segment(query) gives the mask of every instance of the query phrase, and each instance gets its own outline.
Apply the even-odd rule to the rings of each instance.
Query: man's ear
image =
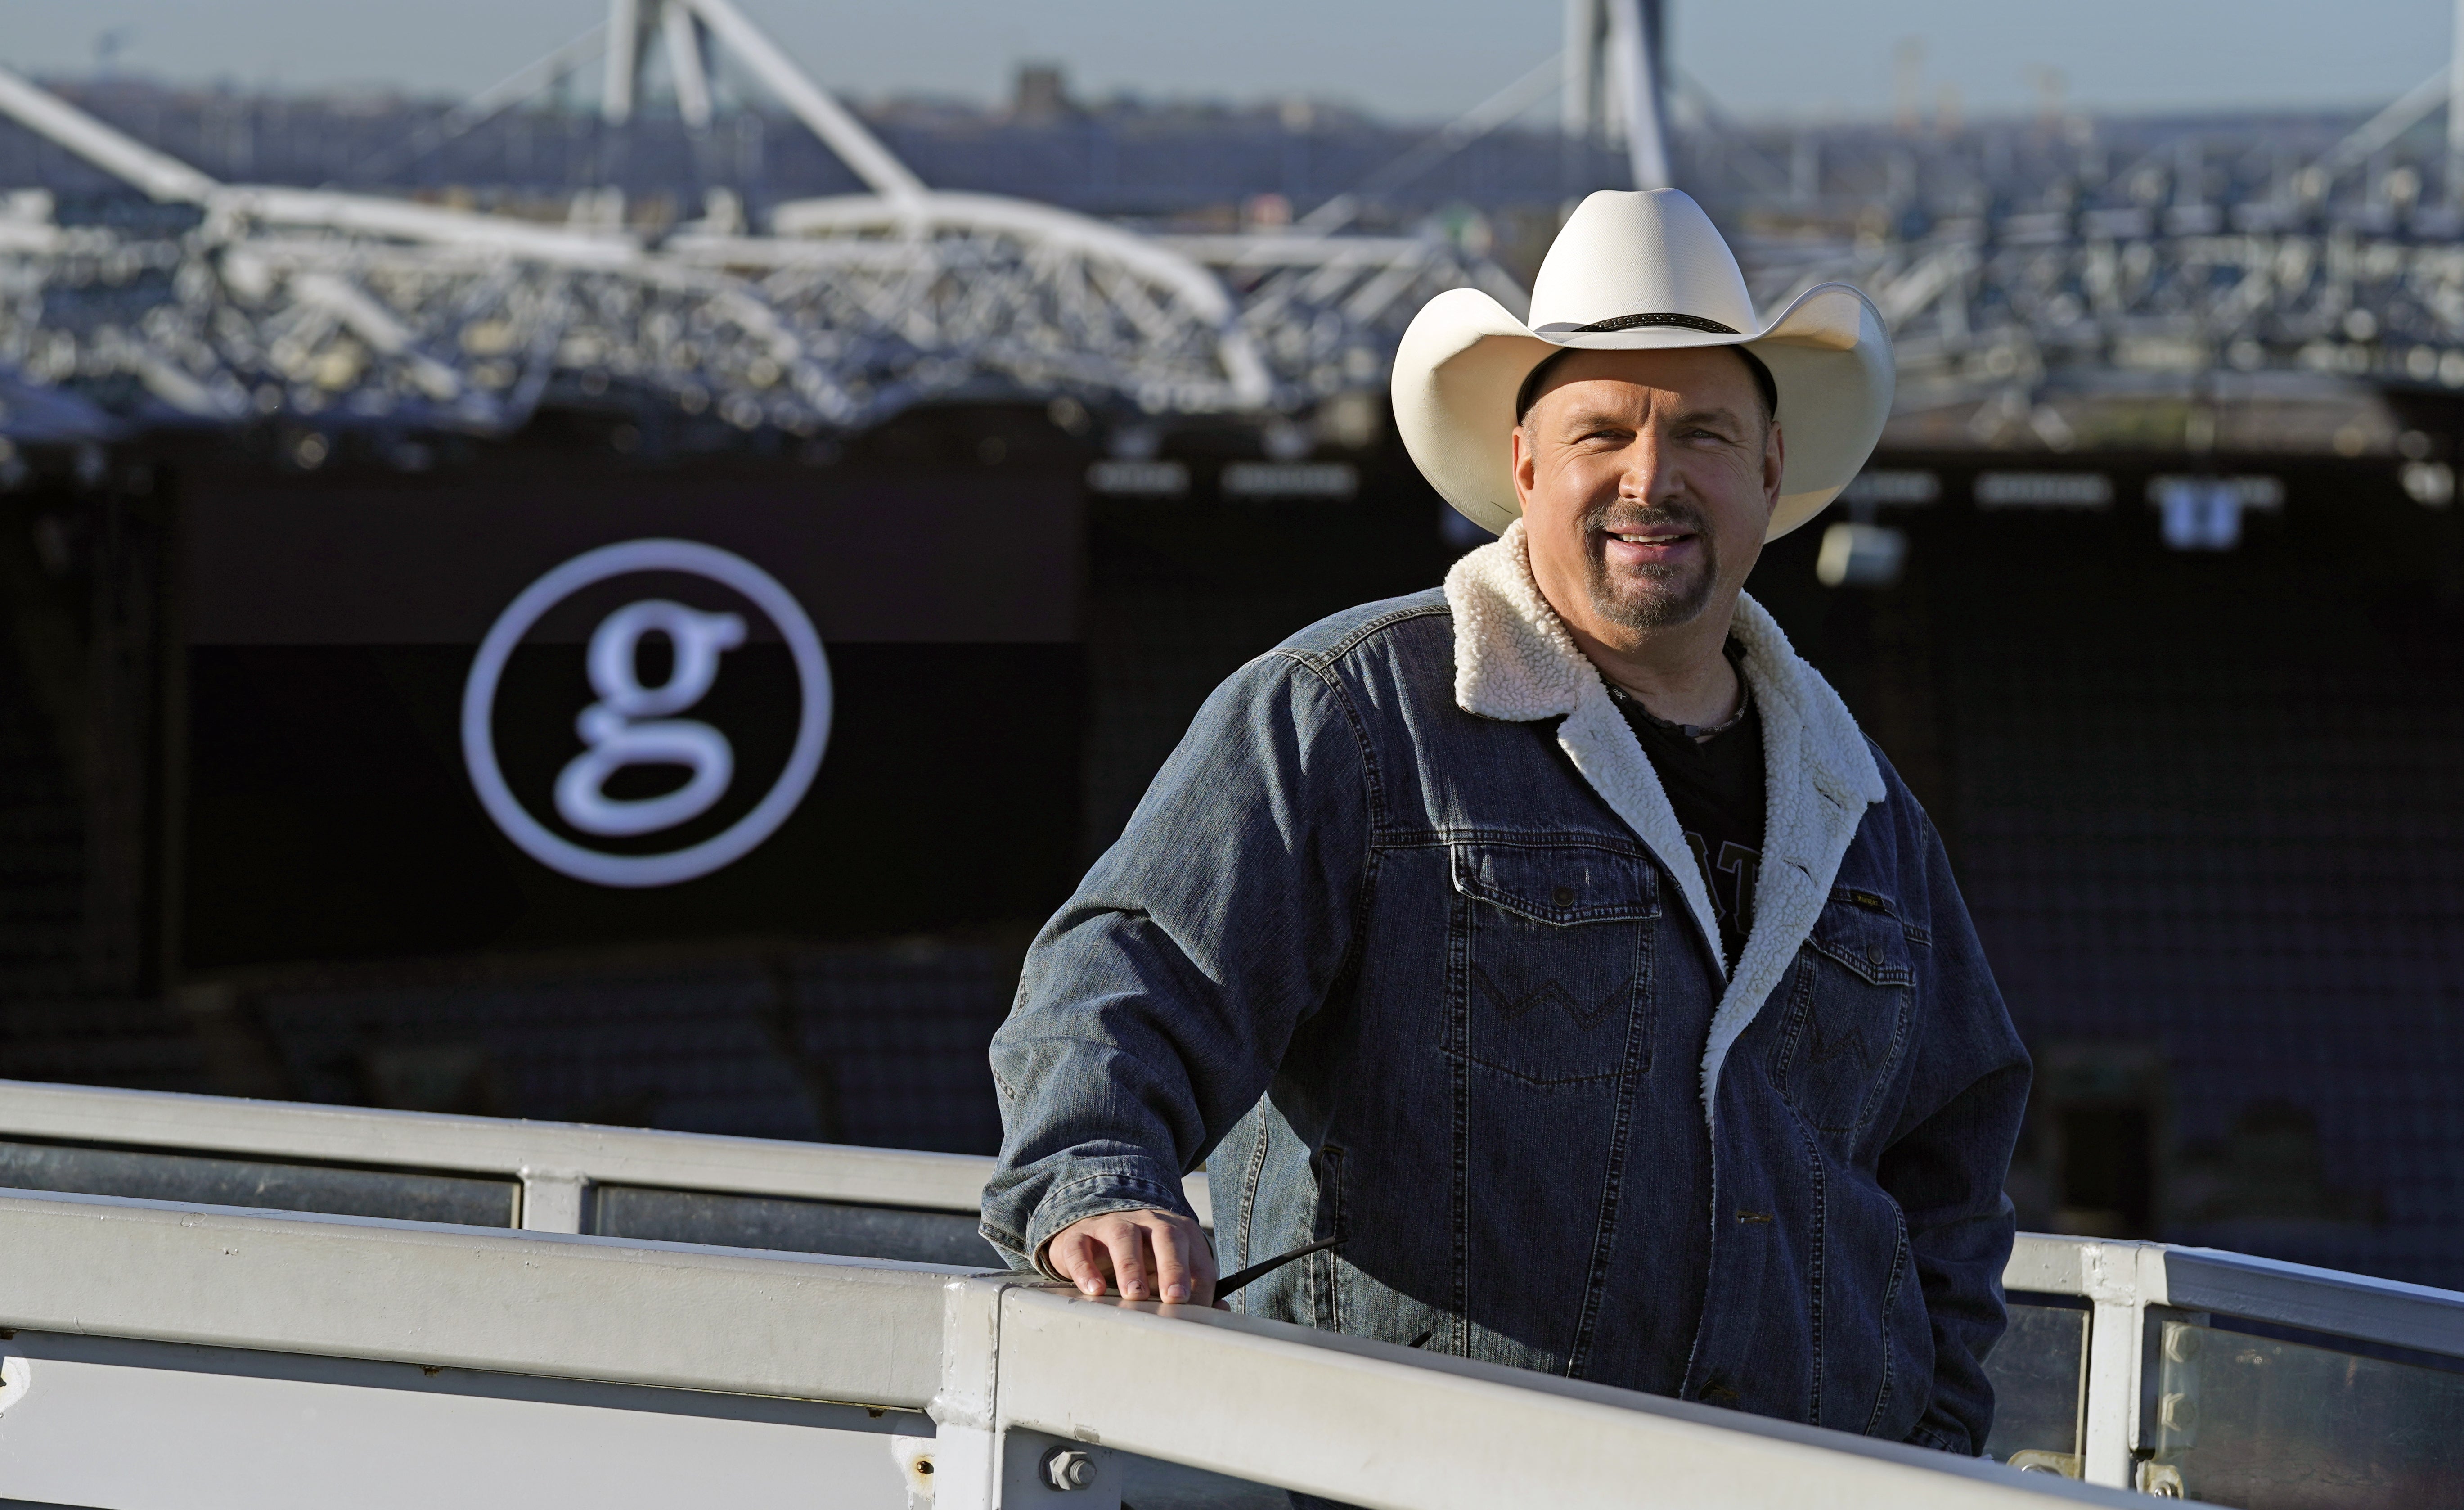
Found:
[[[1536,457],[1529,432],[1525,424],[1518,422],[1512,430],[1512,459],[1511,479],[1516,492],[1519,509],[1527,509],[1530,496],[1535,484]]]
[[[1770,517],[1775,514],[1784,479],[1785,462],[1785,446],[1783,433],[1777,420],[1773,419],[1768,427],[1764,459],[1764,482],[1767,525]]]

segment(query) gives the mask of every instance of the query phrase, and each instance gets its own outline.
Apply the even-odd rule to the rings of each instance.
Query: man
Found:
[[[1888,338],[1861,295],[1833,284],[1759,325],[1732,255],[1690,198],[1666,191],[1593,194],[1569,220],[1537,278],[1529,326],[1471,290],[1433,300],[1401,343],[1394,381],[1397,421],[1419,466],[1453,506],[1503,536],[1459,562],[1442,590],[1365,607],[1312,627],[1238,672],[1210,699],[1114,846],[1039,937],[992,1056],[1008,1135],[984,1204],[984,1233],[1018,1262],[1099,1294],[1207,1304],[1218,1270],[1179,1183],[1203,1161],[1226,1267],[1340,1239],[1246,1288],[1238,1303],[1270,1318],[1976,1454],[1992,1419],[1983,1358],[2005,1325],[2000,1282],[2013,1226],[2002,1188],[2030,1075],[1930,823],[1835,696],[1741,588],[1764,542],[1815,515],[1862,466],[1890,402]]]

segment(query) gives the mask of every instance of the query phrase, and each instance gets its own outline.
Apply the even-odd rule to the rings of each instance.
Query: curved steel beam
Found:
[[[204,203],[220,186],[216,180],[180,161],[138,142],[6,68],[0,68],[0,112],[145,192],[159,202]]]

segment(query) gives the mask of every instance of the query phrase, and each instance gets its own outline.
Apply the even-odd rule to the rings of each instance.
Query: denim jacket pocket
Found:
[[[1789,1102],[1818,1133],[1853,1140],[1873,1119],[1898,1064],[1912,1017],[1915,972],[1907,933],[1882,898],[1842,888],[1826,903],[1801,951],[1789,1013],[1774,1049],[1772,1078]]]
[[[1649,1065],[1628,1063],[1632,1054],[1648,1055],[1649,1034],[1630,1033],[1636,1011],[1648,1011],[1652,927],[1660,913],[1656,870],[1641,855],[1578,839],[1457,842],[1450,855],[1455,892],[1450,1053],[1525,1081],[1548,1085],[1608,1078]]]

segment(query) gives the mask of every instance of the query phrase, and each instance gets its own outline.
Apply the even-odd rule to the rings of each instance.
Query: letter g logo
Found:
[[[724,735],[707,723],[656,717],[688,709],[704,696],[717,677],[719,654],[743,643],[744,621],[734,613],[703,613],[663,599],[634,603],[608,615],[591,638],[587,661],[589,679],[602,699],[580,713],[576,727],[588,749],[566,766],[555,785],[556,810],[573,827],[595,835],[630,836],[665,831],[703,813],[723,796],[734,775],[734,750]],[[686,786],[659,797],[613,800],[604,790],[609,777],[627,766],[676,765],[692,771]],[[661,687],[646,689],[636,677],[641,640],[651,632],[663,632],[673,648],[673,670]]]
[[[474,658],[463,699],[462,732],[466,762],[482,805],[506,834],[534,858],[574,878],[614,887],[654,887],[691,879],[728,865],[767,838],[801,802],[820,763],[831,718],[831,684],[825,657],[808,617],[782,586],[743,558],[693,542],[645,539],[592,550],[556,568],[524,590],[496,621]],[[585,846],[551,830],[516,796],[498,760],[495,737],[495,702],[509,658],[539,618],[580,591],[611,579],[641,573],[688,574],[718,585],[752,604],[774,624],[794,660],[801,699],[794,744],[766,796],[721,833],[665,854],[613,853]],[[736,748],[710,722],[675,717],[700,705],[723,675],[725,655],[747,643],[747,625],[740,613],[699,610],[664,598],[648,598],[613,610],[591,633],[584,664],[596,700],[580,709],[573,725],[584,748],[564,764],[552,784],[554,812],[575,833],[600,838],[629,839],[663,833],[700,818],[726,798],[737,773]],[[611,795],[610,782],[633,766],[681,768],[684,784],[653,796]],[[641,665],[645,644],[656,636],[671,649],[665,679],[646,685]]]

